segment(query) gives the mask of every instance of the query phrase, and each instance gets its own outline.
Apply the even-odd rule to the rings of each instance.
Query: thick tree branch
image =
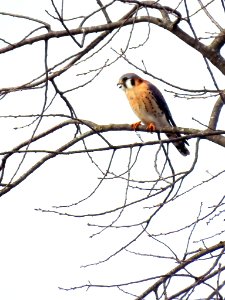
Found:
[[[216,37],[213,41],[210,46],[213,50],[214,48],[214,51],[219,52],[224,44],[225,44],[225,29],[221,31]]]
[[[107,24],[85,27],[79,27],[75,29],[71,29],[68,34],[68,30],[55,31],[51,31],[45,34],[40,35],[30,38],[24,39],[16,43],[12,44],[0,49],[0,54],[2,54],[21,47],[27,45],[31,45],[37,42],[49,40],[53,38],[57,38],[66,37],[72,35],[86,34],[103,32],[104,31],[111,31],[120,27],[124,25],[128,25],[133,24],[136,18],[134,19],[127,19],[129,18],[133,15],[137,8],[135,5],[128,13],[122,17],[119,21]],[[124,21],[127,20],[126,22]]]
[[[225,75],[225,59],[220,54],[218,50],[221,46],[224,40],[224,36],[210,45],[211,46],[207,46],[202,43],[188,34],[167,18],[157,18],[150,16],[143,16],[132,18],[130,18],[138,8],[136,4],[131,11],[130,11],[118,21],[111,23],[95,26],[78,28],[70,30],[58,31],[51,31],[45,34],[30,38],[25,39],[19,42],[0,49],[0,54],[5,53],[14,49],[41,41],[45,41],[54,38],[58,38],[72,35],[87,34],[99,32],[104,32],[95,39],[83,50],[76,55],[67,66],[48,75],[48,79],[51,80],[60,75],[66,71],[86,54],[95,47],[110,34],[113,30],[137,23],[146,22],[154,24],[171,32],[184,42],[199,52],[205,57]],[[2,88],[0,92],[5,93],[22,89],[27,89],[32,88],[44,83],[46,79],[42,78],[43,79],[16,87]]]
[[[208,184],[222,182],[225,171],[222,164],[218,165],[219,171],[214,171],[215,164],[205,163],[202,158],[205,154],[199,148],[202,138],[225,148],[225,128],[218,124],[225,98],[225,89],[217,84],[216,68],[225,76],[225,57],[224,53],[225,31],[220,25],[221,19],[214,19],[214,7],[225,10],[224,1],[207,0],[206,4],[199,0],[200,9],[194,7],[186,0],[171,4],[174,8],[161,5],[161,1],[113,0],[104,5],[102,0],[95,0],[99,7],[88,7],[89,11],[82,11],[83,16],[77,16],[75,11],[62,0],[59,11],[54,0],[51,0],[56,15],[47,14],[60,26],[61,31],[52,31],[51,24],[32,18],[34,11],[28,11],[31,17],[8,13],[0,13],[1,18],[14,19],[27,25],[21,38],[13,31],[11,36],[6,31],[0,40],[3,47],[0,51],[9,61],[6,65],[6,73],[9,65],[14,73],[11,81],[12,87],[0,88],[1,98],[5,100],[2,107],[2,137],[16,129],[20,129],[15,138],[14,133],[8,143],[2,144],[0,168],[0,197],[17,187],[47,163],[46,170],[51,172],[51,166],[47,162],[54,158],[54,168],[68,174],[81,164],[84,169],[84,174],[77,173],[73,176],[77,182],[75,197],[73,185],[66,182],[68,197],[59,197],[52,209],[37,209],[40,211],[68,217],[93,219],[88,225],[94,229],[93,237],[107,231],[114,232],[120,237],[112,246],[109,254],[103,260],[98,252],[97,261],[82,266],[97,265],[107,261],[125,250],[138,262],[145,256],[160,264],[160,269],[152,269],[147,278],[130,281],[131,277],[122,284],[97,285],[89,283],[96,279],[90,278],[88,284],[63,290],[74,290],[79,288],[108,287],[119,289],[137,300],[149,298],[174,299],[197,296],[201,287],[208,286],[210,291],[203,291],[202,297],[209,299],[213,297],[222,298],[225,266],[223,262],[225,246],[225,241],[219,242],[225,231],[222,226],[225,200],[220,190],[201,199],[194,194],[195,189],[204,187],[207,194]],[[74,111],[80,105],[73,97],[78,87],[89,96],[89,90],[85,90],[86,85],[92,82],[105,68],[110,69],[111,65],[122,59],[126,60],[132,67],[179,90],[175,95],[181,97],[209,99],[213,97],[215,103],[201,129],[173,127],[164,128],[151,134],[145,125],[140,125],[135,133],[129,124],[97,124],[88,120],[78,119]],[[179,45],[183,44],[186,49],[190,47],[196,50],[193,55],[200,55],[200,59],[204,60],[215,88],[211,89],[194,90],[173,85],[149,72],[144,62],[149,56],[150,38],[161,38],[162,31],[169,37],[176,36],[174,46],[178,45],[175,51],[179,52]],[[16,55],[24,54],[25,50],[38,51],[37,55],[40,73],[36,69],[31,72],[27,69],[26,79],[13,86],[13,80],[24,80],[19,78],[20,70],[16,70],[16,64],[10,64],[10,57],[19,60]],[[39,113],[34,112],[40,106],[32,106],[28,99],[24,99],[28,106],[22,117],[23,107],[11,107],[9,102],[15,98],[8,93],[23,90],[34,96],[37,103],[44,102]],[[168,228],[164,224],[160,228],[160,211],[170,219],[178,217],[176,208],[181,205],[184,209],[179,214],[185,214],[185,218]],[[191,156],[183,159],[171,144],[190,139],[189,149]],[[56,41],[57,37],[60,43],[74,40],[72,50],[61,52],[60,47],[50,48]],[[143,52],[142,69],[137,63],[133,63],[132,53],[142,48]],[[139,294],[132,295],[132,286],[145,281],[145,288],[139,287]],[[61,104],[57,102],[62,100],[71,114],[56,114],[61,108]],[[187,208],[190,204],[190,196],[196,198],[195,204],[189,212]],[[144,234],[148,239],[149,249],[143,251]],[[57,175],[56,181],[63,187],[65,178]],[[200,172],[193,182],[191,174],[196,171],[196,163]],[[109,196],[109,188],[112,192],[110,196],[114,201],[105,201],[104,192]],[[55,185],[55,176],[49,176],[49,185]],[[149,29],[136,39],[141,27]],[[69,73],[77,75],[77,80],[68,80]],[[205,35],[201,37],[199,27],[204,25]],[[179,241],[181,247],[174,247],[170,241]],[[114,49],[113,44],[121,40],[118,51]],[[90,101],[98,97],[93,91]],[[208,233],[204,229],[218,224],[222,225],[210,228]],[[159,255],[154,252],[156,248],[163,251]],[[82,179],[84,183],[91,179],[91,185],[82,184]],[[170,258],[174,265],[165,265]],[[98,15],[102,19],[105,24],[99,24]],[[214,246],[207,248],[206,244],[210,241]],[[203,248],[196,247],[194,243],[201,243]],[[217,26],[215,33],[211,29],[213,25]],[[155,226],[149,226],[153,217]],[[127,13],[122,17],[121,8]],[[205,266],[200,272],[198,266]],[[10,122],[15,117],[21,119]],[[134,249],[126,249],[133,244]],[[178,9],[183,9],[182,16]],[[184,239],[179,239],[183,232]],[[91,165],[93,169],[85,170]],[[124,236],[126,241],[121,244]],[[104,54],[110,57],[106,60]],[[147,232],[147,226],[152,232]],[[113,50],[115,55],[109,54]],[[134,215],[134,211],[141,212]],[[126,285],[128,290],[123,289]]]
[[[126,17],[134,13],[137,8],[135,7],[134,9],[121,19],[116,22],[95,26],[79,28],[74,29],[70,30],[70,34],[72,35],[87,34],[105,31],[109,31],[110,32],[115,29],[125,26],[132,25],[136,23],[146,22],[154,24],[165,29],[169,31],[175,35],[180,39],[190,46],[195,49],[208,59],[214,65],[225,75],[225,60],[220,54],[218,50],[218,43],[220,46],[222,42],[215,42],[208,46],[205,45],[198,40],[189,35],[178,26],[174,26],[174,23],[167,19],[163,19],[157,18],[150,16],[144,16],[126,19]],[[64,37],[69,35],[67,31],[63,30],[64,31],[52,31],[45,34],[23,40],[19,42],[0,49],[0,54],[5,53],[19,47],[30,44],[45,40],[49,40],[53,38],[57,38]],[[224,40],[224,35],[222,35],[223,39]]]
[[[188,265],[196,261],[200,258],[208,254],[212,254],[215,251],[219,249],[225,248],[225,242],[221,242],[211,247],[206,249],[202,249],[196,254],[192,256],[184,261],[182,261],[179,265],[163,276],[154,284],[150,287],[138,297],[137,296],[136,300],[141,300],[143,299],[152,292],[157,292],[157,290],[159,287],[161,285],[177,273],[182,270]],[[200,277],[199,280],[201,280]]]
[[[36,141],[39,140],[68,125],[75,124],[86,125],[90,129],[84,133],[74,138],[67,143],[62,146],[54,151],[42,151],[49,153],[41,159],[35,164],[27,171],[23,173],[23,175],[13,182],[5,186],[0,192],[0,197],[18,185],[26,179],[30,175],[41,166],[50,159],[55,157],[60,154],[61,154],[74,145],[83,140],[95,134],[100,134],[104,132],[115,131],[134,131],[129,124],[120,124],[98,125],[90,121],[84,120],[80,120],[76,119],[63,122],[36,136],[31,140],[30,139],[22,143],[10,151],[6,153],[2,160],[2,163],[0,169],[4,175],[4,170],[6,166],[7,161],[9,157],[16,153],[24,152],[19,150]],[[161,143],[170,143],[178,140],[196,138],[196,137],[201,138],[207,139],[224,147],[225,147],[225,137],[221,136],[221,134],[225,134],[225,131],[202,131],[194,129],[178,128],[169,129],[165,129],[155,132],[168,133],[173,133],[177,132],[187,135],[179,138],[169,139],[158,141],[152,141],[144,143],[138,143],[123,145],[115,146],[108,143],[107,147],[98,149],[90,149],[90,152],[97,151],[111,150],[115,150],[127,148],[131,148],[138,147],[146,145],[153,145]],[[145,125],[141,125],[136,131],[143,131],[148,132]],[[78,151],[74,151],[74,153],[78,153],[89,152],[88,149]],[[33,152],[39,152],[34,150]],[[2,181],[3,174],[1,178]]]
[[[213,130],[216,130],[217,125],[219,118],[219,116],[223,106],[225,103],[224,98],[225,100],[225,96],[223,93],[221,98],[221,95],[216,102],[213,108],[209,122],[209,123],[208,127]]]
[[[76,31],[72,30],[69,35],[79,34],[83,34],[104,31],[100,35],[87,45],[85,49],[77,53],[73,59],[63,68],[48,75],[48,80],[52,81],[55,78],[59,76],[65,72],[85,55],[92,50],[103,40],[112,32],[113,28],[111,29],[110,23],[105,25],[101,26],[94,26],[95,28],[93,32],[93,27],[86,27],[89,28],[87,32],[85,28],[78,28]],[[42,35],[29,39],[25,39],[21,41],[16,44],[8,46],[4,48],[0,49],[0,54],[10,51],[14,49],[28,44],[32,44],[43,40],[45,41],[55,37],[60,38],[58,37],[68,36],[68,31],[64,31],[50,32],[47,34]],[[0,93],[4,94],[5,93],[13,92],[18,91],[22,89],[28,89],[33,88],[42,84],[45,84],[46,78],[44,77],[37,81],[32,82],[21,85],[16,87],[12,87],[4,88],[0,89]],[[121,18],[119,22],[120,26],[124,26],[123,25],[129,17],[133,15],[136,11],[137,7],[135,6],[126,14]],[[102,30],[103,27],[107,28],[106,30],[104,29]]]

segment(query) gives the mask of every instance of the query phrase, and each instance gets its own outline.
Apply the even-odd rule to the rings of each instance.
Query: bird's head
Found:
[[[117,85],[125,91],[128,89],[131,89],[143,82],[143,79],[141,78],[137,75],[133,73],[127,73],[120,77],[119,81]]]

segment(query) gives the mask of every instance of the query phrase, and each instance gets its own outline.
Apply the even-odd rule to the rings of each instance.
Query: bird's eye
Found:
[[[126,83],[125,81],[126,88],[131,89],[135,86],[135,80],[132,78],[127,78]]]

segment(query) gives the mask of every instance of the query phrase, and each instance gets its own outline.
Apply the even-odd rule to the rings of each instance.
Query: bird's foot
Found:
[[[152,132],[156,130],[156,127],[154,123],[149,123],[146,128],[148,130],[152,133]]]
[[[138,122],[131,124],[131,128],[134,130],[135,130],[140,126],[141,122],[140,120],[139,122]]]

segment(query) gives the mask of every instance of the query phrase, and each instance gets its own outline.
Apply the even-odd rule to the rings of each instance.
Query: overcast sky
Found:
[[[105,225],[114,220],[117,215],[108,215],[96,218],[75,218],[37,211],[35,209],[50,209],[54,206],[69,205],[87,197],[97,185],[102,174],[86,155],[62,156],[50,160],[20,185],[1,198],[0,221],[0,283],[0,298],[5,300],[18,299],[28,300],[49,299],[59,300],[80,299],[133,299],[116,289],[96,289],[69,291],[61,290],[57,287],[68,288],[88,283],[111,284],[131,281],[165,272],[164,263],[160,264],[150,257],[146,264],[145,256],[136,260],[135,256],[125,251],[105,263],[84,268],[82,266],[104,260],[138,234],[138,229],[134,227],[128,234],[126,230],[109,230],[90,238],[101,229],[86,224]],[[137,122],[137,118],[131,110],[124,94],[117,86],[118,79],[124,73],[135,72],[156,84],[164,95],[178,126],[190,128],[204,128],[200,123],[207,124],[216,97],[205,99],[174,98],[173,88],[157,79],[163,79],[174,85],[189,89],[215,88],[202,57],[192,49],[165,31],[150,25],[150,39],[143,47],[128,50],[127,56],[137,65],[143,68],[142,59],[148,71],[158,78],[149,78],[121,59],[102,71],[98,77],[87,85],[65,94],[70,100],[79,118],[89,120],[99,124],[120,124]],[[202,201],[205,210],[219,201],[224,194],[224,174],[211,183],[202,186],[185,196],[170,209],[170,213],[162,211],[151,227],[153,233],[167,232],[189,224],[193,216],[197,217]],[[2,55],[0,59],[1,71],[0,88],[23,84],[44,72],[44,42],[29,45]],[[130,200],[142,197],[143,191],[130,189],[126,196],[126,183],[122,180],[107,180],[98,191],[79,206],[58,210],[67,213],[81,214],[105,211],[123,204],[126,197]],[[126,45],[130,29],[126,27],[102,53],[72,68],[59,79],[55,79],[61,90],[68,90],[83,84],[93,77],[93,72],[86,75],[80,75],[114,60],[117,52]],[[207,141],[200,141],[199,160],[193,175],[185,180],[181,192],[186,190],[218,173],[224,169],[224,148]],[[0,101],[0,116],[40,113],[44,102],[44,89],[33,91],[11,93]],[[50,1],[4,0],[1,4],[1,11],[33,17],[52,24],[52,30],[63,30],[61,26],[45,12],[55,15]],[[1,117],[1,152],[10,150],[21,142],[32,136],[33,127],[21,128],[33,120],[27,119],[13,118],[9,120]],[[39,25],[26,20],[1,15],[1,38],[11,43],[18,41]],[[51,40],[49,44],[48,62],[50,66],[80,50],[69,38]],[[143,148],[138,162],[132,175],[137,179],[156,178],[154,167],[154,156],[158,146]],[[95,0],[81,1],[65,1],[64,13],[66,18],[70,18],[89,14],[98,7]],[[193,162],[196,144],[196,140],[191,140],[189,149],[192,154],[188,157],[181,157],[175,148],[169,147],[176,171],[180,172],[190,167]],[[124,212],[120,225],[135,223],[141,220],[148,214],[148,210],[138,205]],[[168,249],[162,249],[160,244],[151,240],[148,245],[143,237],[129,250],[148,252],[150,247],[153,254],[170,255]],[[73,133],[72,129],[55,135],[43,144],[37,144],[41,149],[50,148],[55,149]],[[119,156],[116,152],[113,169],[117,174],[124,172],[129,162],[129,150],[122,150]],[[113,132],[110,137],[113,142],[118,143],[141,142],[137,133]],[[149,29],[145,23],[135,27],[130,46],[134,47],[144,42]],[[207,235],[213,235],[215,226],[221,226],[220,219],[211,224],[202,224],[191,242],[196,241]],[[95,153],[93,157],[98,166],[105,171],[109,163],[112,153]],[[128,10],[119,3],[109,10],[114,21]],[[55,101],[48,113],[68,113],[62,101]],[[10,178],[15,172],[21,157],[17,156],[10,163],[5,178]],[[21,174],[38,157],[35,153],[25,160],[20,170]],[[168,239],[168,243],[176,253],[182,254],[185,249],[173,240]],[[88,20],[86,26],[101,24],[105,22],[100,14]],[[223,88],[223,76],[213,68],[219,88]],[[141,133],[141,137],[144,141],[157,139],[156,134]],[[204,20],[203,16],[198,31],[204,35],[214,28],[204,28]],[[54,124],[55,120],[49,120],[41,124],[38,133]],[[176,235],[177,242],[184,239],[184,246],[189,232]],[[139,294],[149,285],[145,284],[134,288],[134,293]],[[224,128],[224,112],[221,113],[218,129]],[[88,141],[91,146],[97,146],[100,141],[95,138]],[[167,272],[175,266],[173,262],[168,262]],[[45,33],[44,28],[31,36]],[[53,89],[49,88],[49,100],[53,95]],[[80,22],[74,19],[74,29]],[[1,48],[7,45],[0,41]],[[203,245],[196,243],[196,249]],[[92,37],[87,36],[87,41],[91,41]]]

